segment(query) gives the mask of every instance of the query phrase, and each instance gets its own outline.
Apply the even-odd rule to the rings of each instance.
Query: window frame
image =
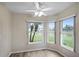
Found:
[[[39,22],[43,24],[43,30],[44,28],[44,22],[38,21],[29,21],[25,22],[27,23],[27,34],[28,44],[38,44],[44,42],[44,37],[45,39],[44,34],[44,29],[42,33],[43,35],[43,40],[38,42],[30,42],[29,35],[29,34],[28,30],[29,32],[28,28],[29,28],[28,24],[30,23]]]
[[[54,29],[55,27],[54,36],[55,36],[54,39],[54,43],[53,42],[51,43],[48,42],[49,38],[48,40],[48,33],[51,31],[47,30],[47,43],[51,44],[56,44],[56,22],[49,22],[51,21],[47,22],[47,29],[49,26],[48,27],[49,23],[54,23]]]
[[[67,17],[59,21],[59,39],[60,41],[59,42],[60,46],[70,51],[74,51],[75,53],[76,49],[76,16],[74,14],[73,16]],[[74,38],[73,39],[73,46],[72,50],[70,49],[66,46],[62,46],[61,43],[61,36],[62,32],[61,34],[62,26],[64,25],[60,24],[64,22],[62,21],[69,19],[67,18],[72,18],[70,17],[74,17],[73,22],[74,20],[73,25],[74,25],[73,34]]]

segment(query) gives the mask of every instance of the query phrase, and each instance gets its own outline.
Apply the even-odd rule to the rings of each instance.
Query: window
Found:
[[[47,39],[48,43],[53,43],[54,45],[55,41],[55,22],[48,22],[48,34],[47,32],[48,36],[47,34],[48,40]]]
[[[44,40],[43,36],[44,38],[43,33],[43,24],[40,22],[29,22],[28,25],[28,33],[29,41],[30,43],[39,42],[43,41]]]
[[[74,45],[74,17],[71,17],[66,19],[62,21],[61,22],[61,27],[62,25],[61,32],[61,46],[62,46],[68,49],[73,51]]]

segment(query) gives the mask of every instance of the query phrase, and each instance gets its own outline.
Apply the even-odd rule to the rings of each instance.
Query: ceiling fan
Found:
[[[36,8],[35,10],[26,10],[26,12],[33,12],[34,14],[34,16],[39,16],[37,17],[43,16],[47,16],[44,12],[52,10],[52,8],[41,8],[40,6],[40,2],[34,2],[34,4]]]

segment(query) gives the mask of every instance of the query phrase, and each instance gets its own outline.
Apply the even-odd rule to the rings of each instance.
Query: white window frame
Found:
[[[51,21],[47,22],[47,27],[48,29],[49,25],[48,27],[49,23],[54,23],[54,29],[55,27],[54,36],[55,36],[54,39],[54,43],[53,42],[49,43],[48,40],[49,40],[48,37],[49,34],[48,33],[50,32],[47,28],[47,43],[51,44],[56,44],[56,22],[51,22],[53,21],[49,22]]]
[[[75,41],[76,37],[74,36],[76,35],[75,32],[76,27],[75,29],[76,23],[75,25],[76,18],[75,20],[75,15],[70,16],[65,18],[61,18],[63,19],[59,21],[60,23],[60,43],[61,47],[65,48],[66,49],[71,51],[75,51]],[[62,43],[61,36],[62,27],[62,23],[64,20],[68,20],[66,19],[71,17],[74,17],[74,21],[73,26],[74,24],[73,34],[74,38],[73,36],[73,48],[68,47],[64,45],[62,45],[61,41]]]
[[[30,23],[39,22],[43,24],[43,29],[44,27],[44,22],[38,21],[27,21],[27,32],[28,44],[38,44],[43,42],[44,44],[44,29],[43,32],[43,40],[38,42],[30,42],[28,31],[29,25],[28,27],[28,23]]]
[[[56,22],[51,20],[52,21],[38,21],[36,20],[32,21],[34,20],[30,21],[32,20],[28,21],[30,20],[26,21],[26,28],[27,26],[26,30],[27,28],[26,34],[27,32],[27,37],[28,41],[27,39],[28,42],[26,43],[31,44],[38,44],[42,43],[47,44],[48,42],[46,41],[48,40],[47,37],[48,33],[47,35],[47,26],[48,28],[47,23],[51,22],[54,23],[55,23],[55,30],[56,28]],[[28,23],[32,23],[33,22],[41,22],[43,25],[44,31],[43,32],[43,37],[44,35],[43,39],[44,38],[42,42],[31,42],[29,41],[28,28]],[[55,43],[48,43],[50,44],[56,44],[56,29],[55,31]]]

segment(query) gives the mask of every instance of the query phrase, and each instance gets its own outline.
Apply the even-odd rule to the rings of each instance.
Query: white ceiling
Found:
[[[10,11],[18,13],[28,14],[32,14],[34,13],[26,12],[26,10],[33,10],[34,9],[35,10],[36,9],[34,3],[35,2],[5,2],[4,4],[8,7]],[[72,5],[73,4],[75,3],[73,2],[41,2],[41,8],[48,8],[46,7],[51,8],[52,8],[52,10],[47,12],[44,12],[48,15],[53,15],[60,12],[65,9]]]

